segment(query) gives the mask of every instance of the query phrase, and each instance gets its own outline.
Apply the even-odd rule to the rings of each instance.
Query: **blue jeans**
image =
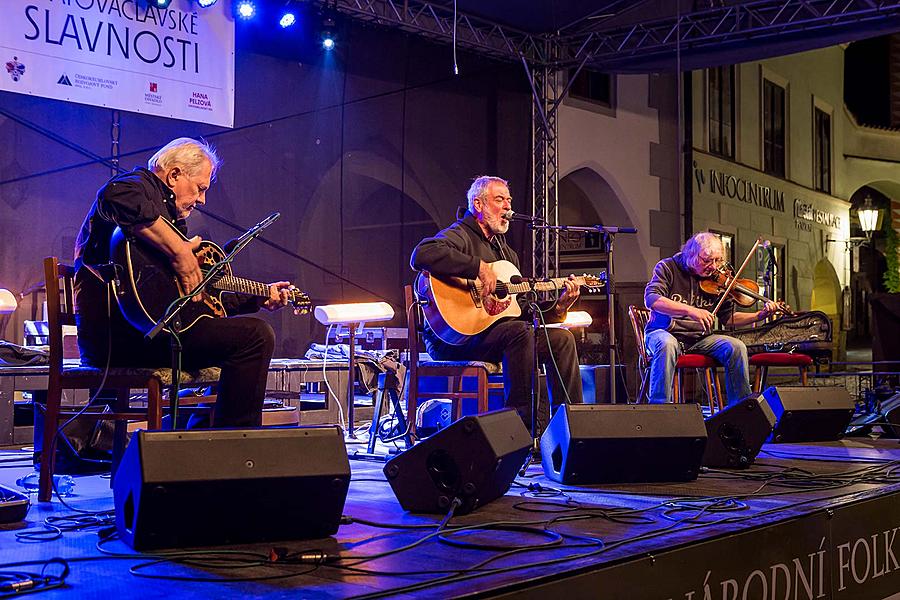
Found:
[[[724,366],[727,400],[729,405],[737,402],[751,393],[747,350],[744,343],[733,337],[722,335],[709,335],[690,346],[686,352],[710,356]],[[672,402],[673,387],[675,364],[682,351],[680,342],[668,331],[660,329],[649,332],[645,337],[646,352],[650,355],[649,398],[650,403]]]

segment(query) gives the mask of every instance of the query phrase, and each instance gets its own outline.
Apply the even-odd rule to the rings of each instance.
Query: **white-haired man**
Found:
[[[189,138],[179,138],[164,146],[149,160],[147,169],[140,167],[112,178],[101,188],[84,221],[75,246],[76,279],[75,298],[79,348],[83,365],[101,368],[108,364],[119,367],[164,367],[170,364],[169,341],[165,335],[145,344],[142,333],[128,323],[94,267],[110,262],[110,239],[117,226],[128,236],[156,248],[170,259],[173,270],[186,290],[194,289],[203,277],[194,251],[200,244],[199,236],[188,238],[185,220],[196,206],[205,204],[207,191],[215,177],[220,161],[214,150],[206,143]],[[216,427],[247,427],[260,425],[268,366],[274,350],[274,331],[265,321],[251,317],[236,316],[222,319],[202,319],[181,335],[184,369],[221,366],[214,422]],[[230,314],[252,312],[262,307],[272,311],[287,304],[288,281],[270,285],[270,297],[262,303],[252,300],[223,299]]]
[[[651,310],[651,316],[645,331],[645,345],[651,357],[649,380],[649,398],[652,403],[672,402],[675,363],[682,352],[704,354],[716,359],[724,368],[728,403],[731,404],[750,394],[748,358],[746,344],[735,338],[720,334],[710,334],[716,319],[711,312],[719,298],[700,289],[700,281],[711,276],[724,262],[724,248],[718,236],[708,232],[700,232],[691,237],[675,255],[658,262],[644,292],[645,306]],[[731,299],[726,299],[716,316],[726,326],[745,326],[773,315],[781,309],[777,303],[767,302],[762,310],[754,312],[737,312]]]
[[[536,338],[538,357],[546,368],[553,403],[558,404],[567,399],[576,403],[582,402],[582,388],[574,337],[565,329],[548,329],[536,336],[530,322],[519,319],[499,321],[482,333],[459,345],[448,344],[439,339],[427,326],[423,336],[429,354],[439,360],[480,360],[503,363],[505,406],[517,409],[526,426],[531,426],[534,352]],[[495,289],[497,280],[489,264],[499,260],[506,260],[519,267],[518,255],[506,244],[504,234],[509,230],[509,221],[504,214],[511,210],[512,201],[507,182],[499,177],[482,176],[475,179],[467,192],[468,209],[463,217],[434,236],[421,241],[412,253],[411,264],[414,269],[440,276],[458,276],[483,282],[482,295],[487,299]],[[568,280],[556,304],[545,318],[548,322],[560,322],[579,295],[579,287]]]

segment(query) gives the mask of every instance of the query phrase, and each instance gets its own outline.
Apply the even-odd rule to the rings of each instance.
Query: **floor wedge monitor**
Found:
[[[570,484],[688,481],[696,479],[700,468],[707,435],[700,407],[696,404],[662,404],[658,405],[564,405],[556,411],[541,439],[542,462],[545,475],[554,481]]]
[[[807,386],[773,386],[765,390],[764,395],[776,417],[777,421],[771,439],[775,442],[807,442],[836,440],[843,435],[852,418],[855,405],[845,387],[832,386],[825,387]]]
[[[702,464],[707,467],[724,468],[746,468],[753,463],[763,444],[771,433],[776,422],[775,416],[762,394],[753,394],[730,406],[706,419],[707,442]]]
[[[121,538],[134,549],[139,550],[326,537],[337,532],[350,481],[350,469],[342,433],[338,426],[289,428],[137,432],[130,442],[115,477],[114,494],[116,527]]]
[[[384,466],[384,472],[401,506],[409,512],[446,513],[456,497],[461,503],[454,513],[465,514],[498,498],[508,491],[532,446],[531,436],[515,410],[506,409],[460,419],[392,459]]]

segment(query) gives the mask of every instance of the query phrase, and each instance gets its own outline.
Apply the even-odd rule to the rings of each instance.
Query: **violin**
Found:
[[[757,301],[768,302],[773,301],[759,293],[759,286],[755,280],[740,278],[735,279],[733,268],[729,265],[725,264],[707,278],[700,280],[700,287],[702,291],[715,296],[725,293],[739,306],[746,308],[753,306]],[[793,314],[784,302],[776,302],[783,313]]]

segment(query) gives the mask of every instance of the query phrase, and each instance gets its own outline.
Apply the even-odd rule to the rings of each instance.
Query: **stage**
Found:
[[[170,597],[174,593],[179,597],[467,597],[472,596],[547,597],[547,593],[564,592],[572,598],[688,599],[693,598],[887,598],[900,589],[900,546],[894,542],[900,525],[900,479],[894,474],[900,462],[898,440],[856,438],[827,443],[766,445],[752,469],[741,471],[708,470],[691,483],[570,487],[550,482],[536,465],[515,482],[507,495],[469,514],[451,519],[439,536],[437,530],[443,516],[404,514],[381,472],[382,463],[353,460],[350,489],[338,535],[324,540],[232,546],[168,555],[134,554],[120,540],[105,540],[110,523],[66,509],[59,501],[33,505],[24,524],[0,526],[3,572],[20,571],[40,573],[43,560],[65,558],[71,570],[62,589],[47,591],[49,595],[72,592],[85,596]],[[66,500],[73,508],[85,511],[112,510],[113,502],[108,476],[76,476],[76,494]],[[30,470],[21,453],[9,450],[1,453],[0,484],[10,487]],[[64,531],[47,533],[47,541],[16,539],[22,533],[39,531],[45,518]],[[334,561],[324,565],[299,564],[300,553],[322,552]]]

